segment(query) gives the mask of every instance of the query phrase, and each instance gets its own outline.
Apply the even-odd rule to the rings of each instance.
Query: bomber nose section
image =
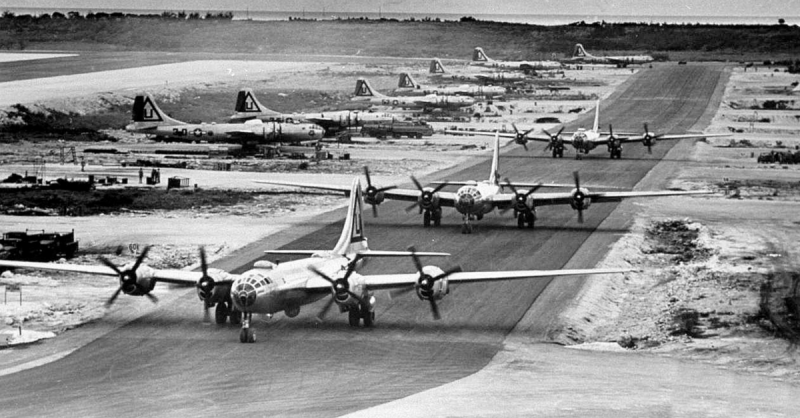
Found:
[[[232,295],[234,300],[240,307],[245,309],[254,305],[256,298],[256,290],[254,286],[248,283],[238,283],[233,289]]]
[[[461,212],[471,212],[475,206],[477,201],[480,200],[481,196],[480,192],[476,188],[472,187],[467,187],[462,189],[457,192],[456,207]]]

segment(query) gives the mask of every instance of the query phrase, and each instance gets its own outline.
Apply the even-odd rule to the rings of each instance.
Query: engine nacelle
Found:
[[[613,150],[622,149],[622,144],[620,140],[616,138],[608,142],[608,149],[610,153]]]
[[[421,208],[427,210],[437,210],[440,206],[440,201],[438,193],[434,193],[434,188],[425,188],[418,199],[418,203]]]
[[[589,208],[591,204],[591,198],[585,195],[589,194],[588,190],[581,188],[579,193],[578,189],[573,189],[572,193],[573,197],[570,201],[570,206],[575,210],[584,210]]]
[[[364,196],[364,200],[366,204],[375,205],[381,204],[385,200],[385,196],[383,192],[370,192],[368,189]]]
[[[221,269],[210,268],[207,273],[211,278],[214,284],[211,287],[209,292],[208,289],[204,289],[200,286],[197,286],[196,289],[199,299],[206,302],[210,307],[225,300],[230,293],[230,285],[220,285],[219,282],[229,280],[230,274]]]
[[[138,269],[134,272],[129,270],[133,267],[134,263],[131,263],[122,267],[121,271],[125,273],[119,278],[122,292],[128,295],[135,296],[142,296],[151,292],[154,288],[156,282],[153,278],[154,270],[146,265],[140,265]],[[130,280],[130,276],[127,275],[128,272],[135,275],[135,280]]]
[[[653,146],[656,144],[657,140],[655,137],[645,137],[642,142],[643,145],[647,147]]]
[[[416,288],[417,296],[422,300],[433,300],[437,301],[443,299],[449,292],[449,282],[447,277],[437,280],[426,287],[425,281],[443,274],[443,270],[434,266],[425,266],[422,271],[423,275],[418,281]]]

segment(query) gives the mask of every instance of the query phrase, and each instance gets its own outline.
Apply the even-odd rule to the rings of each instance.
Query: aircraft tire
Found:
[[[517,219],[518,217],[518,228],[524,228],[525,224],[525,214],[523,213],[519,213]]]
[[[256,341],[256,335],[254,330],[252,329],[248,329],[248,343],[255,343]]]
[[[238,311],[236,308],[232,308],[229,316],[230,318],[230,323],[233,325],[237,325],[241,324],[242,316],[242,312]]]
[[[240,339],[240,343],[247,343],[248,341],[248,329],[243,329],[245,328],[241,329],[239,339]]]
[[[224,302],[220,302],[216,304],[215,313],[215,322],[220,325],[225,324],[228,317],[229,311],[227,304]]]
[[[534,227],[535,221],[535,217],[533,213],[528,213],[526,214],[525,215],[525,219],[527,223],[527,225],[529,229],[533,229]]]
[[[426,227],[430,227],[431,221],[431,212],[427,210],[426,210],[423,215],[423,226]]]
[[[366,309],[362,312],[362,316],[364,327],[371,328],[374,324],[374,320],[375,316],[374,311],[370,311]]]
[[[436,228],[437,227],[441,225],[441,215],[437,215],[439,216],[434,216],[433,220],[433,224]]]
[[[558,151],[555,149],[553,149],[552,154],[552,158],[557,158],[558,156]]]
[[[358,327],[361,319],[360,311],[356,309],[351,309],[348,313],[349,325],[352,327]]]

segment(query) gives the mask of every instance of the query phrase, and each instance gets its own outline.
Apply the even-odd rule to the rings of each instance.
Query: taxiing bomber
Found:
[[[450,80],[464,82],[464,81],[479,82],[486,84],[499,84],[524,82],[527,78],[524,74],[505,71],[488,73],[469,74],[452,72],[445,68],[441,61],[437,57],[431,60],[429,71],[429,77],[434,77],[443,80]]]
[[[219,141],[251,142],[258,143],[295,142],[316,140],[322,138],[324,130],[319,126],[306,123],[286,123],[270,122],[266,123],[256,119],[247,121],[243,123],[208,123],[192,124],[179,121],[168,116],[159,108],[150,94],[144,94],[135,96],[132,115],[133,123],[126,126],[126,131],[184,142]]]
[[[591,203],[618,202],[626,198],[705,194],[711,191],[656,191],[634,192],[591,192],[580,184],[578,173],[574,171],[574,188],[569,192],[535,193],[541,187],[573,187],[571,184],[519,183],[506,179],[500,182],[499,165],[499,135],[496,134],[491,167],[487,181],[454,181],[448,180],[432,183],[436,187],[423,187],[415,178],[410,177],[417,189],[401,189],[394,186],[379,188],[372,185],[368,170],[365,169],[368,187],[364,192],[366,203],[373,205],[373,213],[377,213],[375,206],[387,199],[413,202],[406,211],[418,208],[423,217],[423,227],[440,226],[443,207],[454,207],[462,216],[462,233],[468,234],[473,232],[472,222],[497,209],[503,212],[513,209],[519,228],[533,228],[537,219],[536,208],[549,205],[568,205],[578,212],[578,222],[583,224],[583,211],[589,208]],[[339,186],[279,181],[258,181],[259,183],[337,191],[349,193],[347,188]],[[461,186],[455,193],[441,190],[450,185]],[[511,193],[505,192],[507,188]]]
[[[110,305],[120,293],[137,296],[145,296],[156,302],[151,292],[158,281],[195,286],[208,318],[208,308],[217,302],[217,323],[224,323],[227,316],[231,315],[231,322],[241,322],[240,343],[253,343],[256,339],[255,331],[251,327],[253,314],[271,315],[282,312],[288,317],[297,317],[302,306],[329,298],[317,316],[321,320],[335,303],[341,313],[347,313],[350,326],[374,326],[376,302],[374,291],[394,289],[398,292],[415,292],[419,299],[428,303],[435,321],[441,318],[438,302],[448,294],[451,285],[506,280],[535,279],[563,276],[622,273],[630,269],[539,270],[463,272],[458,267],[445,270],[435,266],[422,266],[419,256],[446,256],[446,253],[416,252],[413,247],[405,251],[378,251],[369,249],[363,223],[363,202],[360,181],[356,178],[349,189],[350,203],[342,232],[336,246],[331,251],[313,250],[304,251],[284,250],[265,251],[269,254],[285,254],[304,255],[309,257],[277,264],[264,261],[256,262],[254,268],[241,274],[230,274],[221,270],[208,268],[204,253],[201,249],[201,272],[192,272],[183,270],[153,269],[143,263],[149,248],[145,248],[135,262],[119,267],[102,258],[104,266],[94,266],[0,260],[0,266],[19,268],[73,272],[118,277],[121,284],[108,301]],[[416,273],[363,275],[354,271],[370,257],[411,257]]]
[[[583,154],[587,154],[599,146],[606,145],[611,158],[621,159],[623,144],[639,142],[648,148],[648,153],[652,153],[652,147],[660,140],[675,140],[730,136],[729,134],[654,134],[649,131],[647,123],[644,124],[644,133],[635,135],[627,134],[614,134],[613,127],[609,124],[609,132],[603,132],[599,131],[599,100],[596,104],[594,123],[591,129],[580,128],[572,133],[564,133],[569,138],[562,138],[563,128],[553,134],[543,129],[545,136],[531,135],[535,128],[521,133],[513,123],[512,125],[516,133],[501,133],[500,136],[513,138],[516,143],[524,146],[527,151],[527,141],[548,142],[545,151],[551,150],[553,158],[563,158],[565,144],[572,146],[576,152],[575,159],[581,159]],[[470,131],[469,134],[486,135],[495,135],[495,132],[486,132]],[[451,130],[446,130],[445,133],[462,134],[465,131]]]

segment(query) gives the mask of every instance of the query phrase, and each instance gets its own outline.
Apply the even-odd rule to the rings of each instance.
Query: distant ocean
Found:
[[[412,18],[419,20],[427,18],[454,21],[464,16],[471,16],[479,20],[540,25],[562,25],[583,21],[588,23],[601,21],[612,22],[689,24],[697,23],[708,24],[772,25],[777,24],[780,18],[784,18],[787,25],[800,24],[800,17],[792,16],[637,16],[615,15],[581,15],[577,14],[563,15],[537,14],[472,14],[446,13],[430,14],[362,12],[307,11],[278,12],[243,10],[233,10],[235,20],[279,21],[294,18],[325,20],[360,18],[378,19],[382,18],[404,20]],[[38,15],[57,11],[65,14],[70,11],[76,11],[84,15],[94,12],[116,12],[138,14],[160,14],[165,10],[107,9],[55,8],[11,8],[4,9],[19,15],[27,14]],[[214,14],[228,10],[187,10],[168,10],[173,12],[184,11],[188,13],[197,12],[202,16],[209,12]]]

